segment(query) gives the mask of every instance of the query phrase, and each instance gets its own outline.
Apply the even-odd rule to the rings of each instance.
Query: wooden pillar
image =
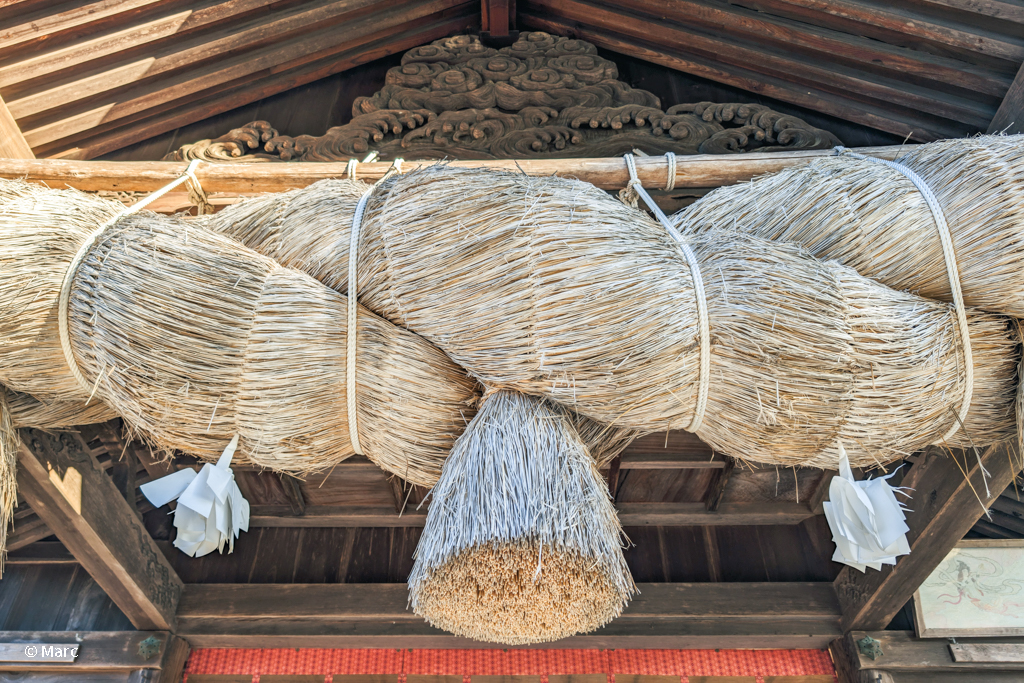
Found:
[[[35,156],[2,98],[0,98],[0,158],[29,159],[34,159]]]
[[[175,615],[183,584],[135,513],[93,456],[88,453],[78,435],[74,433],[49,434],[35,429],[21,429],[18,479],[19,490],[34,510],[138,629],[172,631],[175,625]]]
[[[906,524],[911,528],[906,535],[912,552],[900,558],[895,567],[884,566],[880,572],[869,568],[865,574],[851,567],[845,567],[834,582],[843,612],[842,630],[883,630],[917,589],[1010,483],[1019,471],[1016,447],[1007,442],[983,449],[978,459],[973,452],[931,450],[911,469],[901,485],[914,489]],[[986,484],[982,472],[982,465],[991,475]]]

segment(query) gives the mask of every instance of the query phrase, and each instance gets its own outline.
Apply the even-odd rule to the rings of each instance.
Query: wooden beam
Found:
[[[21,429],[18,474],[18,488],[33,509],[139,630],[173,630],[175,609],[182,590],[182,583],[139,519],[93,456],[88,453],[77,434],[65,432],[55,436],[35,429]]]
[[[366,51],[375,49],[388,42],[391,34],[403,31],[410,25],[425,23],[462,4],[466,0],[402,0],[371,16],[361,16],[344,25],[344,31],[331,24],[258,49],[228,55],[186,70],[173,78],[144,80],[123,90],[104,93],[94,99],[83,100],[66,107],[61,105],[61,98],[75,98],[71,91],[63,88],[11,102],[12,113],[19,118],[31,112],[35,121],[44,110],[46,114],[35,126],[23,126],[26,140],[38,149],[89,131],[97,126],[132,122],[134,117],[178,104],[185,104],[199,99],[210,89],[243,82],[257,81],[262,77],[300,67],[311,61],[361,47]]]
[[[56,187],[70,187],[87,191],[155,191],[181,175],[188,164],[173,162],[118,162],[58,160],[54,159],[24,160],[0,160],[0,178],[22,178]],[[206,192],[266,193],[301,188],[323,179],[344,177],[346,163],[271,164],[201,164],[195,172]],[[801,150],[797,151],[731,155],[695,155],[677,158],[676,187],[717,187],[746,181],[756,176],[806,164],[834,154],[831,150]],[[520,159],[448,162],[452,167],[518,170],[532,176],[571,175],[603,189],[620,189],[628,183],[629,175],[622,157],[562,160]],[[660,186],[665,182],[666,162],[660,157],[636,158],[638,176],[645,185]],[[391,166],[391,162],[360,163],[359,178],[372,182],[380,179]],[[857,153],[891,160],[910,149],[905,146],[856,148]],[[434,161],[407,161],[402,167],[409,170],[434,164]]]
[[[710,60],[722,71],[738,68],[790,82],[797,87],[806,86],[852,99],[878,103],[884,108],[894,105],[905,110],[917,110],[979,128],[987,124],[992,114],[990,106],[967,97],[959,96],[947,87],[929,87],[879,76],[870,71],[850,67],[831,59],[825,60],[802,56],[788,45],[761,45],[736,40],[728,29],[708,32],[691,29],[691,22],[666,21],[664,12],[655,7],[650,15],[640,13],[646,7],[633,0],[626,0],[626,5],[602,5],[586,0],[530,0],[530,11],[540,15],[576,22],[580,25],[600,31],[612,31],[625,39],[639,41],[643,45],[684,53]]]
[[[49,632],[24,631],[0,631],[0,671],[32,673],[52,672],[73,679],[74,675],[142,671],[143,675],[135,680],[157,683],[178,683],[189,649],[187,642],[171,633],[161,631],[99,632],[63,631]],[[77,647],[77,653],[72,662],[39,661],[43,648],[55,645]],[[25,656],[25,647],[35,646],[36,658]]]
[[[1020,640],[1007,638],[997,639],[985,639],[984,644],[975,644],[964,646],[954,645],[946,638],[918,639],[911,631],[853,631],[829,646],[838,670],[842,669],[847,679],[852,681],[875,680],[868,673],[876,670],[894,674],[894,681],[901,681],[900,674],[917,674],[922,677],[956,673],[963,674],[975,673],[1020,672],[1022,668],[1021,660],[999,661],[969,661],[970,655],[963,655],[962,661],[955,656],[953,648],[966,647],[977,653],[979,648],[1020,652]],[[880,642],[882,654],[873,660],[859,652],[855,642],[868,636]],[[1001,658],[981,656],[974,659],[989,660]]]
[[[44,521],[33,513],[21,520],[15,519],[13,525],[13,529],[8,532],[6,548],[10,552],[25,547],[53,534]]]
[[[842,605],[844,630],[880,630],[885,628],[916,590],[1011,482],[1018,472],[1016,449],[1007,443],[984,448],[979,459],[962,451],[944,452],[933,448],[910,469],[901,484],[914,492],[906,522],[910,528],[907,537],[912,552],[899,559],[895,567],[884,566],[881,571],[870,570],[862,573],[850,567],[845,567],[834,582]],[[981,466],[991,474],[986,484],[991,495],[986,495],[986,485]]]
[[[89,159],[151,137],[331,75],[455,34],[467,31],[478,23],[477,2],[470,0],[451,10],[389,30],[378,31],[354,48],[343,51],[344,45],[293,65],[287,69],[270,68],[213,88],[207,88],[186,98],[88,129],[80,134],[39,148],[40,155],[78,159]]]
[[[622,503],[617,505],[619,520],[626,527],[649,526],[760,525],[792,525],[800,523],[814,515],[807,505],[788,502],[756,503],[722,503],[716,511],[709,511],[703,502],[693,503]],[[302,515],[296,515],[291,505],[255,505],[251,507],[250,528],[271,527],[423,527],[427,516],[426,507],[420,508],[410,504],[400,515],[392,505],[370,507],[307,505]]]
[[[865,67],[873,73],[882,70],[896,80],[926,81],[993,96],[1002,96],[1011,80],[1001,73],[960,60],[867,38],[854,34],[753,10],[733,4],[715,4],[697,0],[622,0],[615,5],[659,18],[664,18],[685,26],[700,28],[731,38],[741,38],[747,43],[772,45],[792,53],[800,52],[833,64],[837,58]],[[523,9],[530,9],[534,3],[526,2]]]
[[[720,506],[727,486],[735,467],[735,460],[732,458],[727,458],[723,468],[716,471],[712,476],[711,482],[705,494],[704,501],[705,508],[709,512],[717,512]],[[807,511],[807,516],[810,516],[810,507],[804,507]]]
[[[27,546],[15,552],[9,552],[5,560],[5,565],[19,564],[26,565],[77,565],[78,561],[60,542],[38,542]]]
[[[987,130],[991,134],[1003,133],[1012,134],[1024,132],[1024,64],[1022,64],[1009,88],[1006,92],[1002,101]]]
[[[407,609],[408,590],[404,584],[188,584],[178,609],[179,633],[195,647],[445,647],[489,648],[494,645],[457,638],[433,628]],[[619,647],[674,648],[682,647],[809,648],[823,647],[838,635],[839,607],[829,583],[708,583],[700,584],[639,584],[640,592],[620,617],[596,632],[539,647]]]
[[[35,155],[30,147],[3,99],[0,97],[0,158],[34,159]]]
[[[962,136],[973,130],[961,124],[917,112],[862,102],[834,89],[827,91],[809,83],[796,83],[784,74],[780,77],[763,74],[746,67],[732,66],[727,68],[713,56],[699,55],[683,49],[669,49],[656,43],[625,36],[616,31],[597,29],[576,21],[522,11],[519,18],[524,27],[559,34],[570,34],[603,48],[670,68],[868,126],[920,141]]]

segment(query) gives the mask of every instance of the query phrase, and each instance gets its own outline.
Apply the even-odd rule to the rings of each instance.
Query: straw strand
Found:
[[[969,410],[974,388],[974,366],[967,318],[953,242],[943,211],[935,195],[925,181],[911,169],[901,163],[867,156],[849,151],[843,146],[835,148],[837,156],[846,156],[884,165],[905,175],[915,186],[924,198],[934,220],[940,239],[961,338],[965,369],[965,390],[958,413],[958,418],[943,437],[943,440],[951,439],[960,428]]]
[[[672,223],[643,187],[638,176],[633,155],[625,154],[625,161],[631,178],[627,187],[627,191],[631,190],[637,193],[644,201],[677,244],[687,263],[693,280],[699,326],[699,348],[700,368],[698,376],[698,392],[694,415],[691,422],[685,429],[690,432],[696,432],[700,427],[706,410],[710,377],[710,327],[708,309],[702,277],[697,259],[692,250]],[[675,160],[673,155],[669,160],[670,167],[674,170]],[[674,171],[670,176],[674,185]]]
[[[80,265],[105,232],[123,217],[136,213],[183,183],[187,181],[193,184],[197,194],[202,192],[201,184],[194,172],[201,160],[195,159],[190,162],[182,175],[137,203],[125,209],[101,225],[84,241],[73,258],[65,273],[61,286],[58,304],[58,329],[61,348],[69,369],[82,388],[91,396],[94,389],[84,377],[74,356],[69,333],[69,306],[71,291],[71,286]]]

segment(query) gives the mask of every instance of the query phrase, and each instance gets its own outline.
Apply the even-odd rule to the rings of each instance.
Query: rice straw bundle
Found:
[[[7,404],[15,428],[30,427],[43,429],[67,427],[101,423],[116,418],[117,414],[102,401],[94,400],[88,403],[80,401],[59,401],[45,403],[28,394],[7,390]]]
[[[126,216],[106,231],[82,262],[73,281],[69,326],[73,352],[84,375],[99,397],[158,448],[179,449],[209,460],[217,457],[234,434],[240,434],[239,454],[247,461],[281,470],[303,472],[332,465],[352,454],[346,414],[345,376],[347,300],[304,274],[287,269],[229,239],[176,219],[152,215]],[[478,385],[433,346],[362,309],[358,321],[358,430],[368,456],[385,469],[425,486],[439,474],[440,464],[473,412]],[[56,301],[67,264],[88,233],[108,217],[92,199],[70,191],[48,191],[5,203],[0,251],[9,263],[32,265],[38,277],[19,287],[18,296],[33,303],[31,318],[10,308],[0,321],[6,339],[31,336],[36,344],[0,347],[0,372],[8,385],[23,389],[46,389],[36,375],[44,375],[62,388],[49,394],[56,399],[89,397],[70,374],[57,340]],[[63,231],[65,211],[85,217]],[[24,362],[31,351],[38,362]]]
[[[232,238],[283,265],[301,270],[341,293],[347,293],[347,266],[350,241],[348,235],[357,204],[369,186],[361,182],[350,180],[324,180],[303,189],[257,197],[229,206],[217,214],[198,217],[195,222]],[[637,430],[612,427],[591,420],[570,410],[567,415],[600,468],[604,467],[642,432]]]
[[[620,528],[605,482],[561,409],[515,392],[498,392],[487,395],[477,416],[457,442],[433,491],[426,524],[415,554],[416,561],[409,582],[412,609],[439,628],[473,639],[510,644],[545,642],[596,629],[618,615],[635,589],[622,554]]]
[[[727,227],[779,241],[799,242],[820,258],[835,259],[895,289],[914,291],[928,298],[951,301],[950,285],[936,224],[922,194],[905,174],[879,163],[846,155],[819,159],[809,165],[789,168],[739,185],[720,188],[674,215],[672,219],[684,233]],[[918,146],[897,160],[925,180],[941,206],[953,240],[966,305],[1024,318],[1024,150],[1024,135],[945,140]]]
[[[363,221],[358,259],[361,302],[384,317],[429,339],[489,386],[546,397],[602,423],[640,430],[688,428],[694,415],[698,376],[699,338],[693,279],[677,248],[659,224],[587,184],[565,179],[452,168],[439,165],[388,180],[373,192]],[[836,467],[840,437],[857,466],[891,461],[939,440],[953,428],[965,385],[958,333],[948,307],[884,288],[847,269],[820,262],[803,250],[723,231],[695,242],[706,289],[712,341],[709,405],[697,435],[724,453],[761,462]],[[298,265],[332,287],[343,287],[347,277],[349,224],[361,189],[329,180],[289,194],[275,207],[271,197],[244,202],[212,219],[259,250]],[[954,442],[991,443],[1011,435],[1019,339],[1004,319],[972,313],[970,321],[977,377],[965,431],[957,431]]]

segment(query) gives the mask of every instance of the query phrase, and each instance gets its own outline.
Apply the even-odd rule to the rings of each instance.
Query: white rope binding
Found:
[[[183,174],[173,181],[136,203],[120,212],[97,228],[82,244],[76,253],[65,273],[61,286],[58,303],[58,329],[61,348],[66,362],[71,373],[83,389],[90,394],[90,400],[95,389],[86,380],[74,356],[69,331],[69,317],[70,297],[73,281],[81,264],[106,230],[113,226],[122,218],[140,211],[184,182],[188,181],[196,195],[206,197],[195,171],[202,160],[194,159],[189,164]]]
[[[694,287],[698,315],[699,337],[699,359],[698,392],[694,415],[689,426],[684,429],[690,432],[696,432],[701,425],[706,408],[709,387],[710,367],[710,345],[709,322],[705,292],[698,262],[691,248],[643,187],[638,177],[634,158],[632,154],[625,154],[625,160],[630,177],[626,190],[635,192],[645,202],[677,244],[689,267]],[[674,154],[669,163],[672,170],[670,183],[674,186]]]
[[[667,181],[664,191],[670,191],[674,190],[675,186],[677,167],[676,155],[671,152],[666,152],[665,156],[667,164]]]
[[[972,352],[967,319],[953,243],[949,229],[940,204],[926,182],[911,169],[900,163],[859,154],[840,146],[835,148],[835,153],[840,156],[846,156],[887,166],[903,174],[912,182],[924,198],[931,212],[938,231],[955,308],[961,339],[965,370],[965,388],[957,419],[947,433],[942,437],[943,441],[949,440],[960,428],[965,421],[973,395],[974,381],[974,372]]]
[[[368,189],[359,199],[353,217],[350,235],[347,288],[346,384],[347,421],[351,445],[355,454],[363,455],[358,434],[358,416],[356,396],[356,373],[358,297],[357,276],[358,248],[362,221],[368,201],[376,186],[397,173],[401,173],[403,158],[395,158],[391,167],[380,180]],[[349,160],[351,165],[356,160]]]

